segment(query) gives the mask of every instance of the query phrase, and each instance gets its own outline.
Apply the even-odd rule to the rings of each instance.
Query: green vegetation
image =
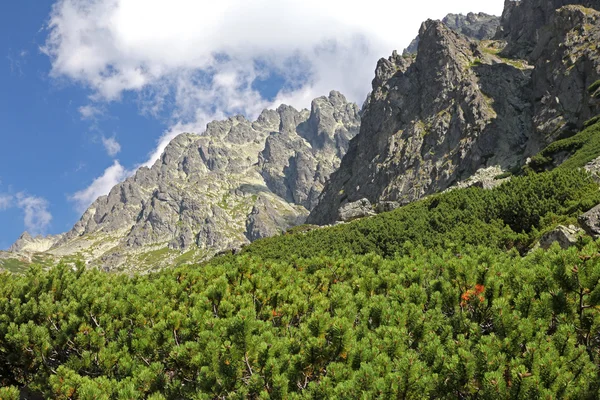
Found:
[[[600,192],[588,174],[580,170],[560,170],[517,177],[493,190],[470,188],[436,195],[393,212],[326,229],[304,228],[247,246],[241,255],[222,256],[200,266],[186,266],[142,276],[128,276],[60,265],[47,271],[35,265],[23,275],[0,275],[0,383],[1,399],[17,399],[19,387],[58,399],[90,399],[343,398],[479,398],[483,399],[596,398],[600,395],[600,244],[583,240],[578,248],[543,250],[521,257],[541,232],[570,219],[600,202]]]
[[[494,180],[500,180],[508,178],[513,176],[513,173],[510,171],[506,171],[498,175],[494,176]]]
[[[600,121],[597,117],[587,122],[585,129],[573,136],[565,139],[555,141],[538,154],[532,158],[529,167],[534,170],[539,171],[553,167],[557,156],[571,155],[565,162],[561,164],[559,168],[564,169],[581,168],[591,161],[600,156]]]
[[[593,83],[593,84],[589,86],[588,91],[590,94],[594,94],[599,88],[600,90],[600,80],[598,80]]]
[[[0,260],[0,267],[5,269],[13,273],[22,273],[26,271],[30,264],[29,262],[20,260],[15,258],[10,258],[8,259]]]
[[[460,250],[433,251],[420,247],[406,248],[406,255],[385,259],[374,254],[341,258],[319,257],[288,262],[274,262],[246,256],[200,268],[185,268],[132,278],[89,270],[58,267],[46,272],[34,267],[25,276],[5,275],[0,281],[1,385],[11,386],[25,385],[55,399],[274,398],[486,398],[597,398],[599,389],[600,269],[599,244],[592,243],[581,249],[539,251],[522,259],[518,253],[466,246]],[[17,399],[14,387],[1,390],[2,398]]]
[[[512,66],[518,69],[523,70],[527,69],[529,67],[526,61],[517,59],[512,59],[501,57],[501,58],[503,62]]]
[[[341,256],[372,253],[387,257],[403,252],[405,243],[409,242],[429,248],[459,246],[463,244],[482,245],[505,249],[516,247],[519,251],[525,252],[539,236],[539,232],[574,217],[600,203],[600,194],[597,186],[586,172],[578,170],[562,170],[546,173],[517,177],[492,190],[473,188],[452,191],[432,196],[424,200],[413,203],[392,212],[326,229],[313,230],[302,235],[285,235],[281,237],[262,239],[245,248],[242,253],[255,255],[262,258],[292,260],[296,258],[307,258],[317,255],[337,255]]]
[[[480,58],[476,58],[468,64],[468,68],[471,68],[479,66],[483,63],[482,62]]]

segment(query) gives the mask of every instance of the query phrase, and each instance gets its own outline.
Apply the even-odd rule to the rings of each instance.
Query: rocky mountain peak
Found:
[[[24,232],[12,246],[8,250],[9,253],[35,253],[47,251],[61,239],[62,235],[53,235],[43,236],[39,235],[33,238],[28,232]]]
[[[357,134],[360,120],[358,107],[338,92],[331,92],[329,96],[314,99],[310,110],[298,110],[284,104],[275,110],[264,110],[254,122],[240,115],[209,123],[202,134],[185,133],[174,138],[151,168],[140,168],[135,174],[113,188],[109,194],[96,200],[70,232],[53,245],[49,253],[57,256],[78,255],[94,264],[112,268],[130,264],[143,269],[144,265],[156,267],[181,257],[185,260],[199,260],[224,250],[238,247],[253,240],[275,234],[303,222],[316,202],[326,180],[338,166],[351,138]]]
[[[597,12],[584,6],[596,5],[596,1],[552,1],[525,0],[507,3],[498,35],[502,40],[479,40],[452,27],[450,15],[445,21],[427,21],[420,27],[417,57],[405,54],[401,57],[395,52],[387,59],[378,61],[372,92],[364,106],[360,133],[352,140],[339,170],[334,173],[308,219],[309,223],[328,224],[340,218],[340,211],[356,204],[402,204],[445,189],[476,176],[478,171],[504,171],[523,164],[525,160],[558,137],[577,131],[587,119],[600,113],[596,99],[586,89],[600,77]],[[473,15],[458,20],[471,21],[479,18]],[[514,55],[524,55],[526,59],[517,59]]]
[[[478,40],[492,39],[496,33],[500,25],[500,18],[496,16],[490,15],[483,13],[470,13],[466,15],[460,14],[449,14],[440,21],[450,29],[467,37]],[[421,37],[419,34],[403,52],[403,56],[413,55],[417,53]]]

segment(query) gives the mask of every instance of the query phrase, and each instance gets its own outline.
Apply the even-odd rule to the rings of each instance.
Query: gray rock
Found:
[[[339,167],[341,159],[348,149],[350,139],[358,133],[360,122],[359,111],[356,105],[348,102],[339,92],[332,91],[328,97],[321,97],[313,100],[310,114],[299,112],[290,107],[281,107],[277,110],[281,122],[279,132],[273,132],[267,139],[264,151],[259,155],[259,167],[269,189],[289,202],[300,205],[311,211],[317,203],[319,196],[329,175]],[[292,130],[286,121],[301,122]]]
[[[578,220],[579,224],[587,234],[591,236],[596,239],[600,237],[600,205],[598,205],[593,208],[579,217]]]
[[[482,13],[468,13],[467,15],[459,14],[449,14],[441,21],[449,28],[470,38],[480,40],[492,39],[495,35],[500,25],[500,17],[495,16]],[[420,39],[418,35],[403,52],[404,56],[416,54],[418,49]]]
[[[79,254],[94,264],[112,270],[139,266],[146,263],[148,268],[167,264],[183,252],[192,252],[204,258],[227,249],[238,248],[253,240],[277,234],[303,222],[315,204],[329,175],[338,167],[351,139],[358,133],[360,120],[358,107],[335,90],[327,96],[314,99],[310,110],[296,110],[292,107],[283,105],[276,110],[264,110],[253,123],[240,116],[209,123],[204,134],[182,134],[172,140],[152,168],[141,168],[132,176],[114,187],[107,196],[102,196],[93,203],[72,230],[50,246],[50,252],[59,256]]]
[[[600,184],[600,157],[597,158],[591,161],[584,166],[584,169],[590,173],[596,182]]]
[[[600,0],[505,0],[503,13],[501,19],[501,25],[495,38],[506,40],[508,44],[503,53],[508,56],[522,58],[527,58],[533,49],[538,44],[540,33],[550,22],[553,17],[556,10],[567,5],[579,5],[600,10]]]
[[[339,211],[339,220],[344,222],[348,222],[356,219],[365,217],[375,215],[372,205],[368,199],[362,199],[355,202],[349,203],[342,206]]]
[[[63,235],[53,235],[32,237],[28,232],[24,232],[13,245],[10,246],[7,251],[11,253],[40,253],[48,250],[58,242],[60,241]]]
[[[267,237],[274,236],[286,231],[291,227],[302,224],[305,220],[305,216],[287,215],[282,215],[275,210],[275,206],[266,197],[261,197],[253,208],[246,220],[246,236],[250,242]]]
[[[377,203],[376,208],[376,212],[379,213],[390,212],[402,206],[402,204],[398,202],[392,201],[385,201]]]
[[[566,249],[573,246],[577,244],[578,236],[579,233],[583,232],[583,230],[572,225],[568,227],[560,225],[556,229],[543,235],[540,239],[539,243],[539,247],[546,249],[550,248],[555,242],[559,244],[561,248]]]
[[[498,37],[509,42],[497,41],[479,42],[454,31],[440,21],[426,21],[420,30],[417,57],[400,57],[395,51],[390,58],[380,60],[376,68],[372,92],[364,105],[360,132],[351,142],[339,168],[331,177],[308,219],[311,224],[331,224],[337,219],[341,205],[364,198],[375,204],[384,201],[410,202],[467,181],[480,170],[495,166],[505,171],[520,165],[562,135],[577,132],[589,118],[600,113],[600,104],[586,89],[600,77],[600,12],[570,3],[598,6],[598,1],[558,1],[524,0],[507,3]],[[502,182],[492,179],[470,182],[489,189]],[[532,18],[533,28],[525,23]],[[525,59],[507,58],[519,55]]]
[[[400,57],[395,53],[388,59],[379,60],[372,92],[363,112],[360,133],[352,141],[339,169],[332,176],[307,222],[315,224],[331,224],[337,219],[342,204],[366,198],[372,203],[391,201],[406,203],[445,189],[457,182],[466,179],[481,168],[492,165],[499,165],[505,168],[519,163],[525,145],[531,135],[531,105],[529,101],[530,72],[505,65],[486,55],[477,44],[438,21],[428,21],[421,27],[419,49],[415,60]]]
[[[496,179],[505,172],[498,166],[492,166],[487,168],[483,168],[477,171],[471,176],[466,180],[457,184],[450,189],[460,188],[477,187],[487,190],[492,189],[500,185],[510,179],[510,177],[500,179]]]

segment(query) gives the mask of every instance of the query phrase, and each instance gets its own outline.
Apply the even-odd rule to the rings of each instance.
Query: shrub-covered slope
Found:
[[[492,191],[470,188],[441,194],[390,213],[336,227],[283,236],[253,243],[241,255],[221,257],[203,265],[182,267],[144,276],[126,276],[60,266],[47,271],[33,267],[24,276],[5,274],[0,279],[0,386],[0,399],[17,399],[22,388],[56,399],[166,398],[173,399],[276,398],[516,398],[597,398],[600,394],[600,244],[590,242],[568,250],[537,251],[522,258],[521,254],[541,231],[567,220],[600,201],[598,188],[584,171],[560,170],[516,178]]]
[[[365,254],[371,252],[389,257],[402,250],[407,241],[430,248],[437,246],[460,246],[466,244],[493,246],[504,249],[515,247],[521,251],[527,250],[539,236],[541,232],[552,228],[559,223],[565,223],[600,202],[598,187],[585,171],[562,169],[553,172],[517,177],[490,191],[475,187],[447,192],[429,197],[391,212],[326,229],[317,229],[304,233],[260,240],[245,248],[243,252],[268,258],[289,260],[295,257],[310,257],[316,254]]]

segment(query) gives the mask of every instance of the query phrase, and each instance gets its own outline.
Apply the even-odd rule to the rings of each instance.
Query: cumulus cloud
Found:
[[[53,6],[48,25],[48,37],[42,49],[51,59],[53,77],[66,78],[90,90],[92,104],[79,108],[82,117],[93,118],[99,104],[122,99],[125,92],[137,94],[141,113],[155,116],[166,113],[170,127],[157,142],[157,147],[141,165],[151,165],[159,156],[170,139],[185,129],[203,130],[206,121],[239,113],[253,119],[262,109],[284,103],[300,108],[309,107],[312,99],[335,88],[360,105],[369,91],[377,59],[407,46],[418,31],[421,22],[428,18],[441,18],[448,13],[479,11],[500,15],[504,0],[476,0],[429,0],[418,2],[391,2],[387,0],[372,0],[367,4],[342,0],[224,0],[219,2],[203,0],[58,0]],[[276,93],[268,98],[262,97],[259,85],[274,77],[279,83]],[[81,195],[88,204],[91,194],[98,194],[96,181]]]
[[[68,198],[75,203],[76,207],[79,212],[84,212],[97,198],[110,192],[111,188],[132,174],[132,172],[123,167],[118,160],[115,160],[112,166],[108,167],[101,176],[95,179],[90,186],[83,190],[77,192]]]
[[[388,55],[393,49],[407,45],[417,32],[421,21],[431,17],[440,18],[449,12],[485,11],[498,14],[502,11],[503,0],[484,2],[472,0],[447,1],[435,0],[413,3],[372,0],[366,8],[363,3],[340,0],[231,0],[218,2],[201,0],[59,0],[54,7],[50,17],[48,38],[43,50],[52,58],[52,75],[68,77],[92,88],[99,99],[115,100],[125,91],[138,91],[147,87],[164,88],[164,84],[177,92],[176,99],[182,106],[216,94],[229,109],[245,108],[248,103],[240,104],[230,92],[225,100],[217,87],[226,88],[252,96],[257,94],[247,85],[266,71],[275,71],[292,84],[298,83],[302,86],[293,90],[302,93],[309,87],[322,94],[333,88],[340,90],[356,101],[363,101],[377,58]],[[193,90],[185,90],[186,83],[193,83]]]
[[[52,219],[52,215],[48,210],[49,205],[46,199],[40,197],[30,196],[22,192],[16,195],[16,205],[24,212],[24,224],[27,231],[33,235],[41,234],[45,232]]]
[[[121,151],[121,147],[120,145],[114,137],[107,138],[103,136],[102,139],[102,143],[108,155],[112,157],[119,153]]]

